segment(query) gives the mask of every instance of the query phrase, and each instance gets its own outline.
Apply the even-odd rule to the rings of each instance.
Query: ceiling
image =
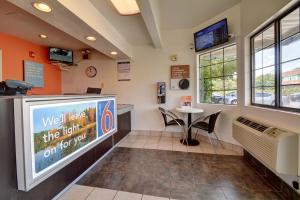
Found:
[[[89,46],[83,43],[69,35],[52,26],[38,18],[32,15],[18,7],[6,1],[0,1],[0,32],[3,32],[33,42],[33,43],[45,46],[51,46],[69,49],[77,50],[85,48]],[[45,34],[49,37],[46,39],[42,39],[37,36],[40,34]]]
[[[160,0],[161,8],[161,24],[163,29],[179,29],[192,28],[206,21],[211,18],[232,7],[236,4],[240,2],[240,0]]]
[[[109,0],[90,0],[92,3],[96,8],[115,28],[118,31],[125,37],[130,44],[135,45],[145,45],[152,44],[152,41],[150,37],[145,24],[141,15],[142,14],[138,14],[129,16],[121,16],[117,11]]]
[[[230,8],[242,0],[137,0],[141,10],[140,14],[129,16],[120,16],[109,0],[84,0],[84,4],[82,0],[42,0],[53,8],[52,12],[48,14],[37,11],[32,7],[31,3],[38,0],[8,0],[11,4],[4,0],[0,0],[0,31],[46,46],[55,46],[72,49],[80,49],[88,47],[92,48],[114,59],[125,59],[132,58],[132,46],[147,45],[152,45],[156,48],[160,48],[162,43],[161,34],[162,30],[190,29],[198,25]],[[97,41],[91,42],[85,40],[86,35],[92,35],[97,37]],[[36,36],[41,33],[49,35],[49,39],[43,40]],[[118,55],[113,57],[110,53],[112,51],[117,51]]]

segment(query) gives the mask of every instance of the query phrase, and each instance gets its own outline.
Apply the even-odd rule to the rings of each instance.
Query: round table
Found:
[[[176,111],[183,113],[187,113],[188,115],[188,128],[191,125],[192,121],[192,114],[201,113],[202,113],[205,111],[202,109],[190,107],[179,107],[175,109],[177,110]],[[188,134],[187,143],[186,140],[181,139],[181,143],[185,144],[186,146],[188,142],[189,147],[190,146],[195,146],[199,145],[199,141],[195,139],[192,139],[192,128],[188,129]]]

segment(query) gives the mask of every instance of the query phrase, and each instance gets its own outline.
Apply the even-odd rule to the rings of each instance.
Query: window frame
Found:
[[[281,41],[281,36],[280,21],[298,8],[300,12],[300,3],[297,3],[292,7],[284,12],[276,18],[271,21],[258,30],[252,35],[250,37],[250,99],[251,105],[264,108],[268,108],[272,109],[277,110],[287,111],[300,113],[300,108],[284,107],[281,103],[281,91],[282,87],[281,85],[282,79],[281,74],[282,56],[281,51],[282,47],[281,42],[300,33],[300,31],[289,36]],[[275,95],[275,105],[268,105],[256,103],[254,101],[254,82],[255,74],[253,73],[255,69],[255,62],[254,58],[255,53],[254,46],[254,38],[272,26],[274,24],[274,44],[275,52],[274,54],[275,58],[274,62],[275,72],[275,82],[274,86],[275,92],[274,97]],[[300,20],[299,23],[300,25]],[[268,45],[271,46],[273,45]]]
[[[237,96],[238,94],[238,82],[236,85],[236,89],[226,89],[225,79],[226,77],[235,76],[236,76],[238,80],[238,73],[229,75],[225,75],[225,71],[224,67],[225,63],[236,62],[236,71],[238,71],[238,62],[237,43],[233,42],[232,43],[226,44],[222,46],[220,46],[216,48],[208,49],[198,54],[197,55],[197,64],[198,62],[197,69],[197,96],[198,98],[197,103],[203,104],[218,105],[233,106],[237,106],[238,104],[238,95],[237,98],[237,104],[226,104],[225,100],[225,92],[228,91],[236,91]],[[211,95],[210,102],[201,102],[201,90],[200,88],[201,80],[208,79],[212,82],[212,79],[218,79],[216,78],[221,78],[223,83],[223,90],[208,90],[206,91],[211,92]],[[236,58],[231,60],[225,61],[224,60],[224,53],[226,48],[229,48],[233,46],[235,46],[236,49],[235,54]],[[212,100],[212,96],[213,92],[218,92],[218,91],[224,93],[224,99],[222,103],[213,103]],[[211,55],[213,52],[220,51],[221,49],[222,53],[223,61],[221,62],[216,63],[212,64]],[[220,76],[211,76],[211,71],[212,71],[211,67],[214,66],[219,65],[217,64],[222,64],[222,75]],[[210,60],[210,64],[201,67],[200,59],[201,55],[209,54]],[[205,78],[201,77],[201,70],[206,67],[210,67],[210,76],[209,78]]]

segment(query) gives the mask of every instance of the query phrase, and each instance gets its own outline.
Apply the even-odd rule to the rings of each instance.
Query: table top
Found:
[[[183,113],[202,113],[205,111],[202,109],[190,107],[179,107],[175,109],[177,110],[176,111]]]

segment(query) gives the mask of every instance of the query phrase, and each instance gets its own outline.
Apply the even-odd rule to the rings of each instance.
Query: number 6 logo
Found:
[[[101,120],[102,124],[101,122],[101,127],[103,134],[105,134],[109,132],[111,129],[112,131],[113,125],[113,115],[111,111],[109,110],[110,102],[109,100],[106,104],[102,113]],[[106,120],[108,117],[108,128],[107,125]]]

